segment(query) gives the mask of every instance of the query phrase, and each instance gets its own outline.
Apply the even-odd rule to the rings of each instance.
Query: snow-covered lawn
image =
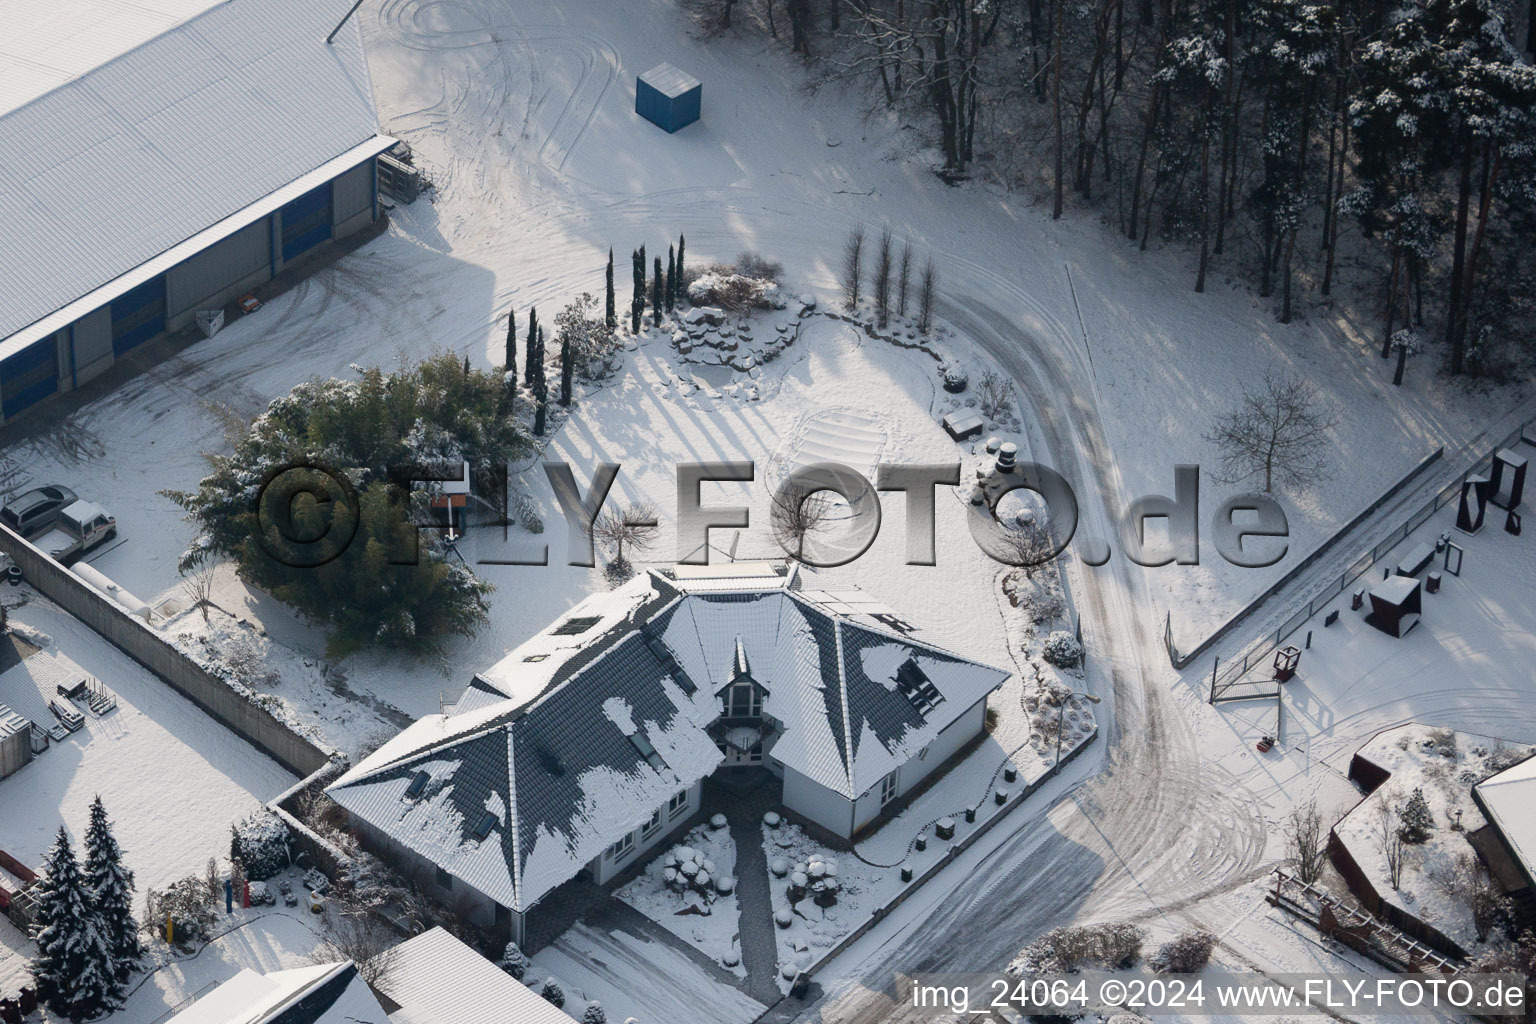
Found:
[[[708,869],[713,879],[734,878],[736,857],[735,845],[728,829],[701,825],[692,829],[677,844],[669,844],[654,857],[637,877],[617,890],[615,896],[743,978],[747,975],[741,960],[739,934],[740,907],[735,892],[723,895],[716,891],[708,898],[693,889],[679,892],[664,881],[664,874],[676,859],[674,855],[680,845],[698,854],[693,860]]]
[[[1361,756],[1391,773],[1391,777],[1335,825],[1336,833],[1381,898],[1440,931],[1466,950],[1476,950],[1476,929],[1467,903],[1446,890],[1446,882],[1455,878],[1458,859],[1478,856],[1466,836],[1487,824],[1471,796],[1472,785],[1531,753],[1531,749],[1494,738],[1416,724],[1384,732],[1360,750]],[[1392,886],[1382,835],[1382,814],[1385,809],[1391,829],[1398,826],[1397,814],[1415,790],[1422,792],[1434,821],[1426,842],[1406,846],[1399,885]]]

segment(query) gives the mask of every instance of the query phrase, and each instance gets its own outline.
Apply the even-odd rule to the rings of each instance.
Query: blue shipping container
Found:
[[[699,81],[669,63],[662,63],[637,78],[635,109],[637,113],[669,133],[673,133],[700,118],[702,87]]]

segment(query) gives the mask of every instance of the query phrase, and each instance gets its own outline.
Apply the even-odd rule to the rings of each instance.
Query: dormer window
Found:
[[[722,709],[723,717],[733,719],[760,718],[762,714],[761,703],[761,691],[751,680],[741,680],[726,687],[722,695]]]
[[[921,715],[926,715],[935,706],[942,701],[943,697],[918,664],[914,658],[908,658],[897,670],[896,679],[897,687],[907,698]]]

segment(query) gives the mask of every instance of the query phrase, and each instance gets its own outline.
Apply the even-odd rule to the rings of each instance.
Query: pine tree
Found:
[[[112,955],[116,980],[123,981],[138,967],[144,951],[139,935],[139,926],[132,912],[132,898],[135,886],[133,873],[122,864],[121,850],[111,831],[111,826],[101,799],[98,795],[91,808],[89,825],[85,835],[86,858],[84,868],[85,882],[100,928]]]
[[[567,337],[562,337],[560,354],[561,364],[561,382],[559,402],[562,406],[569,406],[571,399],[573,368],[573,356],[571,344]]]
[[[666,270],[665,289],[665,304],[668,312],[674,311],[675,306],[676,287],[675,264],[675,255],[674,248],[669,245],[668,261]]]
[[[676,265],[677,283],[677,299],[680,303],[686,295],[686,284],[684,254],[685,250],[685,243],[684,236],[680,234],[677,249]]]
[[[1398,835],[1404,843],[1416,845],[1427,841],[1435,827],[1434,817],[1421,788],[1416,787],[1398,812],[1399,818]]]
[[[581,1024],[607,1024],[606,1012],[598,1001],[592,1000],[586,1004]]]
[[[78,1022],[119,1006],[121,987],[116,981],[111,952],[100,930],[67,831],[61,826],[48,858],[43,879],[37,890],[32,935],[39,951],[30,966],[40,999],[57,1012]]]
[[[652,297],[653,325],[659,327],[661,320],[663,301],[663,270],[660,257],[656,256],[654,261],[655,265],[652,286]]]
[[[632,255],[632,279],[633,287],[631,305],[631,334],[638,334],[644,301],[644,270],[643,255],[641,250],[633,250]]]
[[[617,327],[614,279],[614,264],[613,251],[610,246],[607,265],[605,282],[606,294],[605,321],[610,331]]]
[[[524,372],[524,384],[531,387],[534,382],[536,371],[536,351],[537,339],[539,330],[536,307],[531,307],[525,346],[526,354]]]

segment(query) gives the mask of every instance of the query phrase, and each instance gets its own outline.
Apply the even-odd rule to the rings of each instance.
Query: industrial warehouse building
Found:
[[[198,311],[221,309],[323,245],[372,225],[379,216],[376,158],[394,142],[380,134],[359,27],[351,19],[327,42],[352,3],[344,0],[54,0],[9,6],[0,38],[0,252],[0,416],[7,422],[52,395],[73,390],[151,339],[194,323]]]

